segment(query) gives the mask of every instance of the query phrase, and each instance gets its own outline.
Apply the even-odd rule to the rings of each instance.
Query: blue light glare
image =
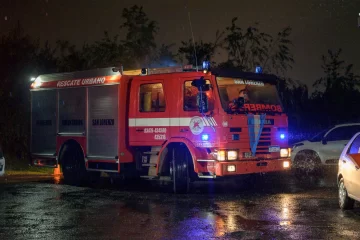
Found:
[[[203,64],[203,69],[209,70],[207,69],[209,69],[210,63],[209,61],[204,61]]]
[[[207,134],[203,134],[201,137],[202,141],[208,141],[209,139],[209,135]]]
[[[283,139],[285,139],[285,134],[280,134],[280,138]]]
[[[261,73],[262,73],[262,67],[258,66],[255,68],[255,73],[258,73],[256,74]]]

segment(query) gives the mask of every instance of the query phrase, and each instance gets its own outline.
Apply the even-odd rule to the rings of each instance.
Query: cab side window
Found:
[[[166,107],[165,98],[163,88],[163,84],[161,83],[152,83],[150,84],[142,84],[140,87],[139,101],[140,105],[139,108],[140,112],[164,112]]]
[[[184,86],[184,93],[183,97],[184,101],[183,106],[184,111],[198,111],[197,99],[198,89],[195,87],[191,85],[192,81],[185,81]],[[214,101],[213,92],[210,88],[210,90],[206,92],[206,94],[208,98],[208,107],[209,111],[213,110],[214,108]],[[210,84],[210,80],[206,80],[206,84]]]

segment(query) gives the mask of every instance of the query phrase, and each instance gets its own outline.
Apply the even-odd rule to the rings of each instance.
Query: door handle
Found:
[[[179,130],[181,131],[179,132],[188,132],[189,130],[185,128],[183,128]]]
[[[144,130],[145,129],[141,129],[137,128],[136,131],[139,132],[143,132]]]

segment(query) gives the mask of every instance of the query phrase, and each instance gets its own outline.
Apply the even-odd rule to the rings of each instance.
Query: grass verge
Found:
[[[47,175],[55,173],[53,168],[38,167],[30,166],[28,162],[24,161],[14,158],[6,158],[5,163],[5,175]]]

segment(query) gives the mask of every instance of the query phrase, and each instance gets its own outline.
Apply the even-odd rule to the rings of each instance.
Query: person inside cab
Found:
[[[243,106],[239,107],[239,102],[238,104],[239,98],[242,98],[244,104],[249,103],[249,101],[248,92],[246,88],[242,88],[244,89],[240,89],[237,96],[233,99],[232,100],[229,104],[229,110],[233,112],[237,111],[242,110]]]

